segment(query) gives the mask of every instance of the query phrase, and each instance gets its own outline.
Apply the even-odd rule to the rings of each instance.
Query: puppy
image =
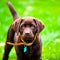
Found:
[[[37,19],[33,17],[28,17],[20,18],[17,14],[10,2],[7,3],[10,10],[14,19],[14,21],[10,27],[7,34],[7,38],[6,42],[5,49],[3,57],[3,60],[8,60],[10,50],[11,50],[14,45],[15,47],[17,58],[17,60],[41,60],[41,59],[42,45],[40,35],[39,37],[39,33],[43,30],[44,26],[41,21],[40,21]]]

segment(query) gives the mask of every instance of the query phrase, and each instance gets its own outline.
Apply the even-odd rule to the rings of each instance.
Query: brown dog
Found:
[[[41,22],[42,21],[38,21],[38,19],[31,17],[29,17],[19,18],[16,12],[12,6],[10,2],[8,2],[8,6],[13,16],[14,20],[13,24],[11,25],[8,31],[6,45],[5,46],[5,50],[3,58],[3,60],[8,60],[8,56],[10,51],[14,44],[16,50],[17,58],[17,60],[41,60],[41,55],[42,45],[41,40],[39,36],[39,33],[43,30],[44,26]]]

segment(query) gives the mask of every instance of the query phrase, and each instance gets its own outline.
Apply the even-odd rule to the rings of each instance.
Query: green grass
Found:
[[[15,9],[19,15],[20,16],[22,17],[27,16],[31,16],[35,17],[39,19],[41,19],[45,26],[44,30],[39,34],[41,34],[42,42],[42,47],[43,45],[42,50],[42,59],[45,60],[60,60],[60,1],[58,0],[44,0],[46,1],[42,0],[20,0],[22,1],[18,0],[10,0],[12,3]],[[0,3],[0,42],[5,42],[6,40],[7,32],[10,25],[12,24],[13,20],[12,16],[6,4],[7,1],[5,0],[1,0]],[[16,54],[14,49],[13,47],[12,52],[11,50],[9,57],[10,55],[9,60],[16,60]],[[0,60],[2,60],[2,58],[4,50],[4,46],[0,46]]]

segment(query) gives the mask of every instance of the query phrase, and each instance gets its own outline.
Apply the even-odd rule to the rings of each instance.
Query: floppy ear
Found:
[[[35,19],[36,21],[38,32],[38,33],[42,31],[44,27],[44,24],[40,21],[37,19]]]
[[[12,25],[12,29],[16,32],[19,31],[19,25],[21,24],[19,24],[21,20],[22,19],[18,19],[14,21]]]
[[[40,21],[37,22],[38,26],[38,31],[41,32],[43,30],[44,26],[42,22]]]

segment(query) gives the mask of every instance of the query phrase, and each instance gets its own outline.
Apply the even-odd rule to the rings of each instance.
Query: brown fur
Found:
[[[7,38],[6,42],[5,49],[3,57],[3,60],[8,60],[10,50],[11,50],[13,46],[12,46],[6,43],[9,42],[13,43],[17,43],[21,42],[21,37],[28,43],[32,41],[33,41],[35,34],[36,36],[36,40],[34,42],[31,46],[27,46],[27,52],[24,53],[23,51],[24,47],[24,45],[18,46],[15,47],[17,58],[17,60],[41,60],[42,44],[41,41],[39,34],[42,30],[43,30],[44,26],[41,21],[38,21],[38,19],[31,17],[27,17],[23,18],[17,18],[10,27],[8,31]],[[11,6],[10,5],[10,7],[11,7]],[[16,17],[16,14],[15,15]],[[37,34],[38,35],[36,35],[36,34]]]

